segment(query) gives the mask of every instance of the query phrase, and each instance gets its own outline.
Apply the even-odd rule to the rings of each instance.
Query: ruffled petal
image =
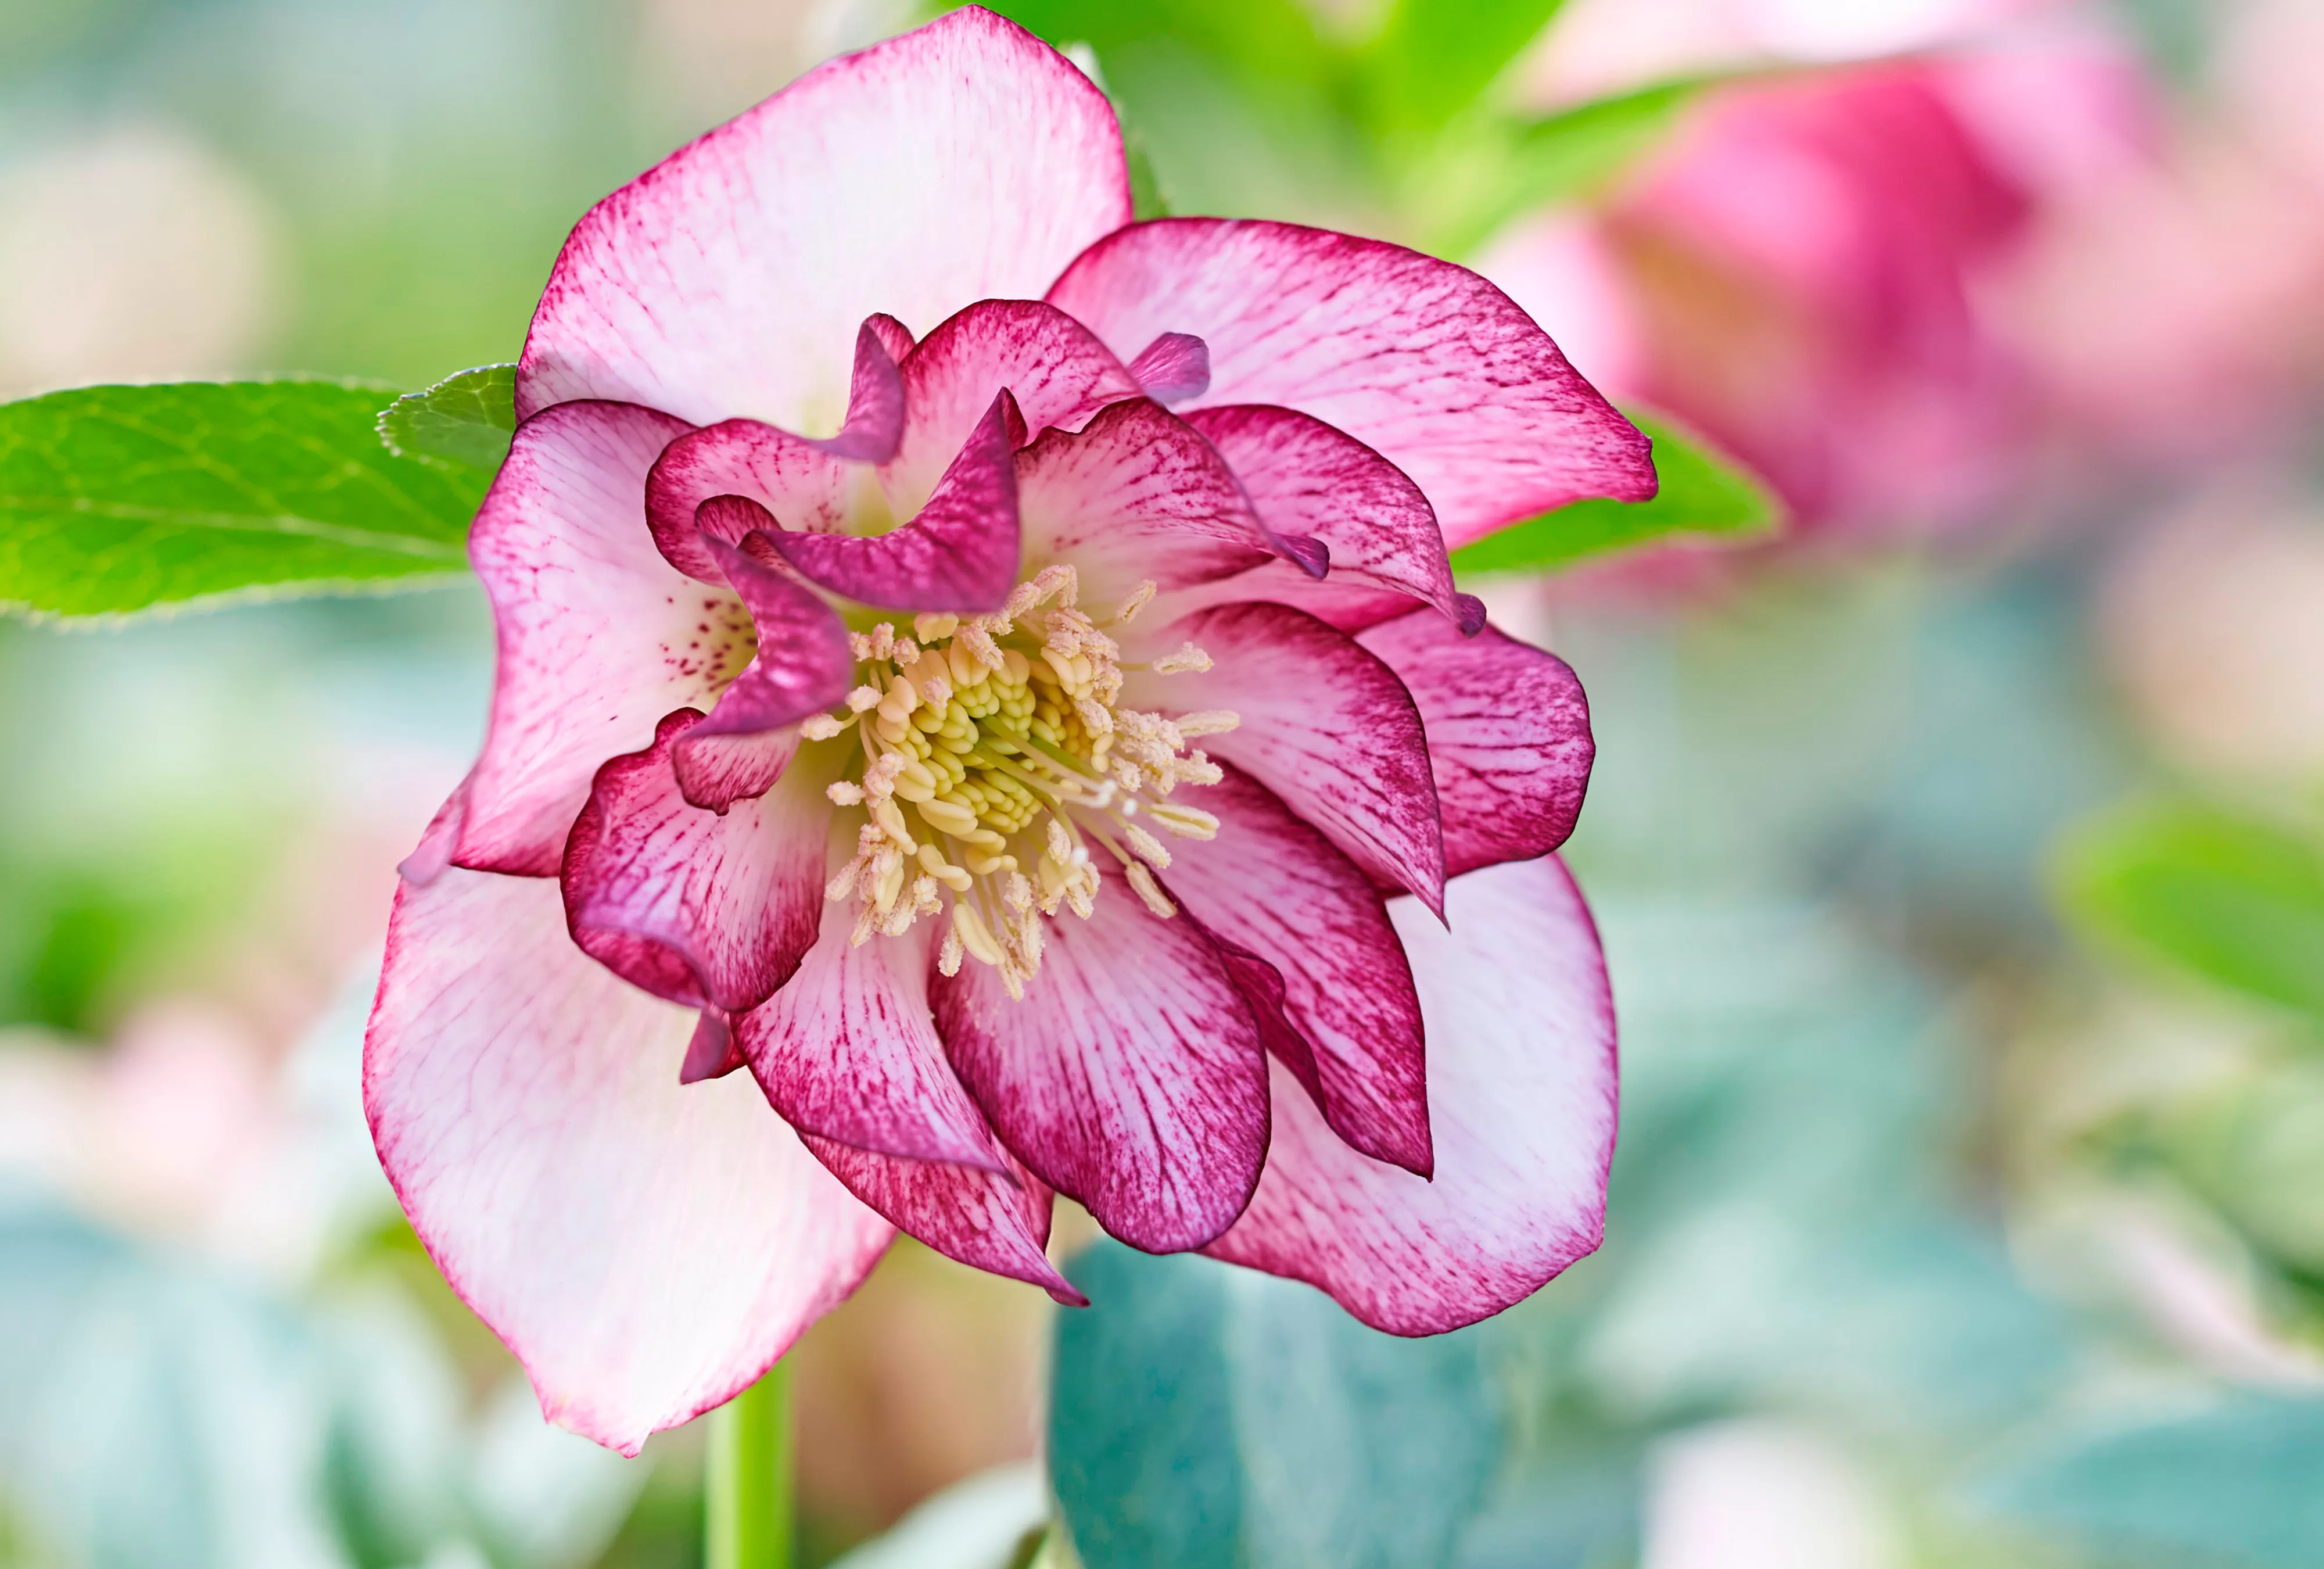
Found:
[[[1268,1146],[1266,1060],[1251,1011],[1213,946],[1192,921],[1155,918],[1117,876],[1109,877],[1087,921],[1068,914],[1045,923],[1046,952],[1020,1001],[1007,995],[997,972],[971,958],[957,975],[929,983],[938,1028],[959,1074],[1011,1151],[1047,1185],[1081,1202],[1110,1233],[1149,1251],[1185,1251],[1218,1236],[1243,1209]]]
[[[1082,247],[1129,220],[1131,203],[1119,128],[1102,93],[1067,60],[1019,28],[976,7],[963,7],[913,32],[819,67],[755,108],[691,143],[591,209],[565,245],[532,323],[517,374],[520,414],[581,397],[622,399],[669,410],[702,425],[741,415],[796,430],[833,428],[842,417],[858,324],[883,311],[920,333],[978,299],[1036,297]]]
[[[1138,381],[1093,333],[1060,310],[1037,300],[982,300],[940,324],[906,358],[901,371],[908,417],[900,450],[881,476],[899,513],[908,514],[919,506],[1002,391],[1012,394],[1029,438],[1050,428],[1078,429],[1105,403],[1143,395]]]
[[[1586,496],[1643,500],[1655,489],[1647,440],[1575,372],[1541,328],[1495,286],[1465,269],[1391,245],[1279,223],[1187,218],[1138,224],[1101,239],[1069,267],[1047,297],[1092,328],[1118,354],[1132,354],[1167,330],[1199,335],[1208,346],[1211,379],[1203,404],[1274,403],[1316,417],[1376,450],[1416,483],[1433,505],[1448,546],[1457,547],[1516,521]]]
[[[706,532],[705,546],[750,611],[756,647],[751,661],[722,695],[696,734],[702,737],[761,735],[788,725],[841,702],[853,684],[854,660],[845,624],[827,603],[788,575]],[[705,506],[709,517],[748,510],[749,503],[721,497]]]
[[[1208,842],[1169,841],[1170,863],[1160,876],[1168,891],[1213,935],[1268,965],[1279,978],[1282,1015],[1305,1050],[1278,1051],[1342,1139],[1363,1153],[1426,1176],[1432,1165],[1421,1012],[1408,964],[1381,896],[1368,877],[1316,829],[1302,822],[1250,778],[1230,767],[1222,781],[1189,797],[1222,820],[1218,838]]]
[[[568,828],[604,760],[647,745],[661,715],[702,699],[748,658],[751,617],[732,593],[688,580],[662,558],[642,521],[645,475],[665,445],[689,428],[665,414],[625,405],[576,402],[521,425],[471,531],[470,554],[494,610],[499,655],[490,725],[452,859],[461,866],[526,875],[555,875]]]
[[[1201,611],[1140,639],[1129,651],[1140,660],[1191,641],[1212,659],[1209,670],[1163,675],[1133,671],[1125,680],[1122,700],[1129,706],[1169,714],[1227,709],[1240,716],[1236,729],[1204,738],[1205,751],[1242,769],[1373,876],[1436,904],[1442,898],[1443,860],[1436,798],[1420,715],[1410,695],[1387,665],[1332,626],[1286,605],[1231,604]]]
[[[1366,1158],[1345,1146],[1278,1066],[1274,1141],[1257,1195],[1236,1226],[1205,1251],[1216,1257],[1317,1285],[1365,1323],[1395,1334],[1432,1334],[1476,1322],[1520,1300],[1600,1244],[1617,1119],[1615,1032],[1611,1003],[1595,930],[1579,893],[1554,857],[1473,872],[1447,886],[1452,931],[1442,930],[1414,904],[1399,900],[1391,908],[1415,970],[1429,1038],[1429,1095],[1436,1158],[1433,1181]]]
[[[677,1073],[695,1020],[687,1011],[648,996],[590,961],[568,938],[552,884],[456,870],[400,893],[365,1050],[365,1104],[382,1162],[422,1241],[453,1288],[523,1361],[549,1419],[632,1455],[648,1435],[722,1403],[759,1377],[807,1325],[856,1287],[889,1241],[892,1228],[847,1194],[741,1077],[681,1087]]]
[[[701,716],[688,708],[665,718],[650,748],[605,763],[567,844],[561,882],[573,937],[580,947],[632,983],[671,1001],[736,1013],[756,1007],[789,979],[816,939],[822,911],[831,808],[821,790],[836,773],[797,761],[770,792],[718,814],[687,803],[670,764],[673,749]]]
[[[1061,1304],[1086,1306],[1087,1299],[1050,1264],[1046,1253],[1052,1204],[1049,1188],[1012,1162],[1007,1174],[901,1158],[808,1135],[801,1140],[861,1201],[931,1249],[970,1266],[1040,1287]]]
[[[893,343],[909,340],[908,331],[890,318],[874,317],[859,328],[846,418],[837,436],[813,443],[832,456],[852,461],[883,464],[892,460],[899,448],[905,422],[905,397]]]
[[[1018,485],[1028,569],[1060,560],[1076,568],[1083,597],[1095,605],[1120,600],[1147,579],[1170,589],[1237,574],[1272,558],[1231,472],[1198,433],[1142,397],[1106,407],[1077,435],[1053,429],[1018,457]]]
[[[684,436],[671,443],[650,469],[646,490],[646,517],[656,544],[672,566],[702,582],[724,585],[725,578],[705,538],[736,544],[754,528],[835,532],[845,525],[853,485],[873,478],[869,468],[842,461],[812,443],[756,420],[729,420]],[[740,497],[756,506],[705,507],[720,497]]]
[[[1489,627],[1466,639],[1434,616],[1414,613],[1365,631],[1356,640],[1388,663],[1409,689],[1422,716],[1442,812],[1447,876],[1508,861],[1534,859],[1559,847],[1572,832],[1582,804],[1595,752],[1587,700],[1579,680],[1563,660]]]
[[[1261,519],[1277,534],[1313,537],[1327,547],[1330,582],[1385,590],[1419,600],[1471,632],[1482,623],[1483,608],[1473,597],[1455,592],[1444,543],[1430,504],[1416,485],[1379,454],[1327,424],[1294,411],[1260,405],[1230,405],[1194,411],[1186,421],[1211,441],[1233,470]]]
[[[1012,429],[1016,411],[1006,390],[996,396],[916,517],[903,526],[872,536],[769,530],[760,537],[797,570],[821,586],[867,605],[921,611],[982,613],[1000,609],[1015,584],[1021,550]]]

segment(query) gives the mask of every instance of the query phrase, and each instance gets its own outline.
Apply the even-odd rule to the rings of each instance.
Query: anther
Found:
[[[1133,861],[1125,863],[1126,879],[1148,909],[1159,918],[1169,918],[1176,915],[1176,908],[1163,893],[1154,880],[1151,872],[1141,863]]]

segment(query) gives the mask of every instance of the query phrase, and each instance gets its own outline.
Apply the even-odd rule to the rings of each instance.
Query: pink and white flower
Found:
[[[816,72],[650,171],[585,217],[558,262],[518,367],[519,431],[471,539],[499,623],[500,669],[485,752],[407,866],[367,1049],[366,1099],[382,1159],[444,1275],[526,1362],[550,1417],[622,1450],[732,1396],[860,1281],[899,1226],[951,1257],[1078,1298],[1044,1253],[1053,1191],[1144,1250],[1194,1250],[1313,1282],[1382,1329],[1432,1334],[1499,1312],[1597,1245],[1614,1126],[1613,1021],[1595,933],[1554,851],[1578,812],[1591,752],[1582,693],[1562,661],[1499,634],[1451,583],[1445,549],[1573,498],[1651,493],[1646,446],[1509,300],[1472,273],[1393,246],[1266,222],[1132,222],[1120,133],[1103,96],[1071,65],[1018,28],[973,7]]]

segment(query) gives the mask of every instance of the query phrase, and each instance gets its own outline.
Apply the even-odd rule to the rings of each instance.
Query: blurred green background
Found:
[[[1078,1259],[1111,1306],[1074,1315],[907,1244],[798,1351],[805,1556],[876,1569],[999,1569],[1029,1552],[1056,1498],[1087,1564],[1729,1569],[2317,1564],[2324,1553],[2324,473],[2314,461],[2324,366],[2324,30],[2304,0],[1162,0],[1137,5],[1034,0],[1001,8],[1074,53],[1122,106],[1148,210],[1298,218],[1415,244],[1485,270],[1625,403],[1664,410],[1759,469],[1790,504],[1784,537],[1739,549],[1673,546],[1550,578],[1477,577],[1499,622],[1563,653],[1591,693],[1600,767],[1571,857],[1602,920],[1623,1026],[1626,1106],[1607,1248],[1501,1320],[1431,1343],[1386,1342],[1298,1288],[1100,1244]],[[0,626],[0,1565],[534,1566],[698,1563],[700,1440],[681,1429],[625,1463],[542,1426],[514,1366],[432,1276],[379,1177],[358,1110],[359,1038],[395,864],[474,752],[491,676],[482,596],[458,589],[245,608],[96,632]],[[312,370],[414,387],[514,355],[555,248],[580,210],[671,147],[827,57],[920,19],[885,0],[13,0],[0,14],[0,396],[95,382]]]

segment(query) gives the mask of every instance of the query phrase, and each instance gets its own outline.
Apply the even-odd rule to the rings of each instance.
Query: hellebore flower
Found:
[[[1381,1328],[1430,1334],[1499,1311],[1597,1244],[1614,1122],[1613,1023],[1594,931],[1554,850],[1578,812],[1591,752],[1582,691],[1562,661],[1497,633],[1451,582],[1445,548],[1549,505],[1653,488],[1644,443],[1507,299],[1470,272],[1392,246],[1264,222],[1132,223],[1120,138],[1104,97],[1068,62],[1016,27],[973,7],[819,70],[653,169],[586,216],[558,261],[518,367],[519,430],[471,540],[499,625],[499,674],[484,752],[406,867],[366,1052],[366,1102],[383,1163],[445,1277],[524,1361],[550,1417],[622,1450],[733,1395],[859,1282],[899,1226],[950,1257],[1079,1299],[1044,1256],[1053,1189],[1141,1249],[1194,1250],[1313,1282]]]

